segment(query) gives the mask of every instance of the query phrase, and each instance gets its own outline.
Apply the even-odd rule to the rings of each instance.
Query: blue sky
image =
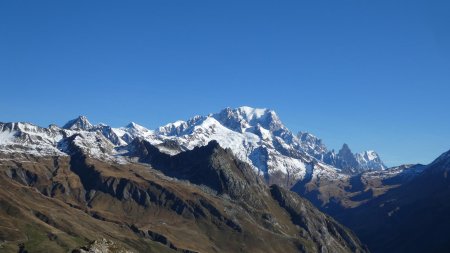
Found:
[[[320,137],[329,147],[337,149],[346,141],[354,151],[376,149],[388,165],[418,162],[427,163],[450,147],[450,1],[379,0],[253,1],[17,1],[0,1],[0,121],[28,121],[44,126],[53,123],[60,124],[83,113],[94,123],[104,122],[117,127],[133,121],[151,128],[180,119],[186,119],[194,115],[216,112],[225,107],[249,106],[273,108],[292,131],[306,130]]]

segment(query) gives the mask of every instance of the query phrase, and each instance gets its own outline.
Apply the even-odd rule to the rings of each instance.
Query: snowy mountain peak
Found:
[[[387,168],[382,161],[380,157],[375,151],[371,150],[356,154],[355,153],[355,157],[358,162],[360,167],[365,170],[384,170]]]
[[[245,116],[245,117],[247,120],[258,119],[263,117],[267,115],[266,114],[271,112],[270,110],[263,108],[254,108],[246,106],[242,106],[237,108],[236,111],[240,112],[241,115]]]
[[[187,121],[185,121],[179,120],[172,123],[170,123],[158,128],[156,132],[159,134],[169,136],[179,136],[192,133],[192,132],[196,126],[200,125],[204,124],[203,123],[206,119],[212,117],[210,116],[206,117],[200,116],[195,116]]]
[[[2,131],[7,129],[10,131],[19,131],[34,132],[38,132],[40,128],[40,127],[37,126],[30,123],[20,122],[10,122],[12,123],[7,123],[1,124],[2,128]]]
[[[8,153],[15,152],[33,154],[51,154],[51,155],[60,153],[56,147],[56,144],[62,137],[60,132],[60,128],[55,127],[49,128],[44,128],[28,123],[17,122],[17,123],[11,122],[13,123],[0,123],[0,153]]]
[[[115,136],[117,136],[118,142],[116,143],[126,144],[130,143],[133,139],[138,138],[148,138],[154,134],[154,131],[148,129],[143,126],[138,124],[134,122],[130,123],[124,127],[118,128],[111,128],[111,129]]]
[[[357,159],[347,144],[344,144],[339,154],[329,151],[319,138],[309,133],[301,132],[296,136],[284,126],[274,111],[267,109],[261,109],[245,106],[236,108],[226,108],[219,112],[205,116],[196,116],[186,121],[177,121],[158,128],[154,137],[160,140],[167,138],[173,139],[181,146],[190,149],[200,145],[204,145],[211,140],[217,140],[222,146],[231,148],[242,160],[247,161],[263,172],[278,170],[291,173],[297,168],[305,167],[305,161],[311,161],[312,157],[319,161],[336,167],[350,173],[357,173],[369,166],[375,166],[369,170],[383,168],[377,165],[382,161],[378,159],[373,160],[366,158]],[[369,152],[366,156],[371,158],[375,155]]]
[[[211,115],[216,119],[223,125],[231,130],[243,133],[248,129],[254,127],[260,126],[266,129],[271,131],[275,131],[283,128],[285,129],[280,120],[274,111],[267,109],[251,108],[253,107],[244,106],[233,109],[231,108],[227,108],[218,113]]]
[[[340,169],[344,172],[350,174],[361,173],[359,172],[378,170],[383,170],[387,168],[383,163],[379,155],[375,151],[371,150],[356,154],[352,152],[348,144],[344,143],[341,149],[336,153],[334,150],[328,151],[326,146],[322,143],[323,142],[312,134],[300,132],[297,137],[299,138],[301,148],[309,154],[319,160],[325,163]]]
[[[298,140],[299,138],[301,148],[306,152],[311,155],[319,159],[327,152],[327,148],[322,141],[322,140],[315,136],[307,132],[299,132],[297,135]]]
[[[303,141],[305,141],[317,143],[321,143],[323,141],[314,135],[307,132],[300,131],[299,133],[298,131],[298,137]]]
[[[63,127],[64,129],[75,130],[83,130],[88,131],[95,127],[88,121],[87,117],[83,116],[80,116],[75,119],[71,120],[64,125]]]
[[[126,128],[133,129],[140,131],[151,131],[149,130],[143,126],[138,124],[134,122],[130,122],[127,126],[126,124]]]

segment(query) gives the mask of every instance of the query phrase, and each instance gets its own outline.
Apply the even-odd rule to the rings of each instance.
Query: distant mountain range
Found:
[[[212,140],[217,141],[223,148],[230,148],[238,158],[248,163],[270,183],[276,183],[288,188],[294,185],[297,181],[306,177],[315,170],[322,174],[327,174],[331,177],[340,177],[336,174],[353,174],[365,171],[386,170],[385,166],[376,152],[368,151],[358,154],[353,154],[345,143],[339,152],[329,151],[320,139],[308,133],[302,132],[295,135],[284,126],[274,111],[266,109],[258,109],[247,107],[240,107],[235,109],[227,108],[218,113],[202,116],[196,116],[186,121],[179,121],[162,126],[155,130],[150,130],[133,122],[123,128],[114,128],[104,124],[94,125],[90,123],[86,117],[82,116],[68,122],[61,128],[54,125],[44,128],[27,123],[0,123],[0,150],[7,152],[12,151],[30,153],[37,155],[68,155],[64,142],[68,138],[75,135],[79,145],[86,149],[93,157],[119,161],[124,148],[136,138],[141,138],[157,146],[163,152],[174,155],[182,151],[205,145]]]
[[[101,247],[107,252],[368,252],[448,252],[450,248],[450,206],[447,201],[450,196],[450,151],[443,154],[429,165],[408,164],[387,168],[374,150],[354,154],[346,143],[338,152],[328,149],[320,139],[305,131],[295,134],[285,127],[273,110],[246,107],[228,108],[216,113],[175,122],[150,130],[133,122],[119,129],[101,123],[93,126],[84,115],[71,120],[62,127],[51,125],[46,128],[23,122],[0,123],[0,207],[0,252],[93,252]],[[333,219],[351,228],[356,234]]]

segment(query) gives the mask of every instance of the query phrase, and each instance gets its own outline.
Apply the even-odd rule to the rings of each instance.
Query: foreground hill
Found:
[[[93,247],[102,247],[102,242],[116,252],[319,252],[367,252],[367,250],[349,230],[315,208],[310,202],[295,194],[275,185],[268,187],[251,166],[237,159],[231,150],[224,149],[216,142],[172,155],[161,152],[158,147],[141,138],[135,138],[121,149],[115,149],[106,138],[85,132],[66,136],[52,135],[59,149],[55,149],[50,139],[47,146],[38,144],[39,149],[35,152],[22,152],[36,141],[48,143],[39,135],[22,134],[19,138],[30,145],[17,146],[18,153],[9,145],[9,151],[0,153],[0,242],[0,249],[4,252],[69,252],[89,244]],[[165,143],[163,147],[182,148]],[[83,123],[79,127],[92,127]]]

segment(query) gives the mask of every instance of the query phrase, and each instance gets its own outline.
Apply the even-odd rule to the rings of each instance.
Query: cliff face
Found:
[[[146,141],[135,140],[127,155],[137,162],[119,163],[94,159],[69,141],[68,147],[71,151],[71,156],[37,156],[11,153],[0,155],[0,219],[2,223],[0,234],[1,248],[6,252],[49,252],[67,252],[76,249],[81,253],[83,245],[97,245],[91,241],[101,242],[106,240],[124,251],[139,252],[362,252],[367,251],[350,231],[316,209],[306,200],[277,186],[267,187],[250,166],[235,158],[230,150],[222,149],[216,142],[171,156],[163,153]]]

